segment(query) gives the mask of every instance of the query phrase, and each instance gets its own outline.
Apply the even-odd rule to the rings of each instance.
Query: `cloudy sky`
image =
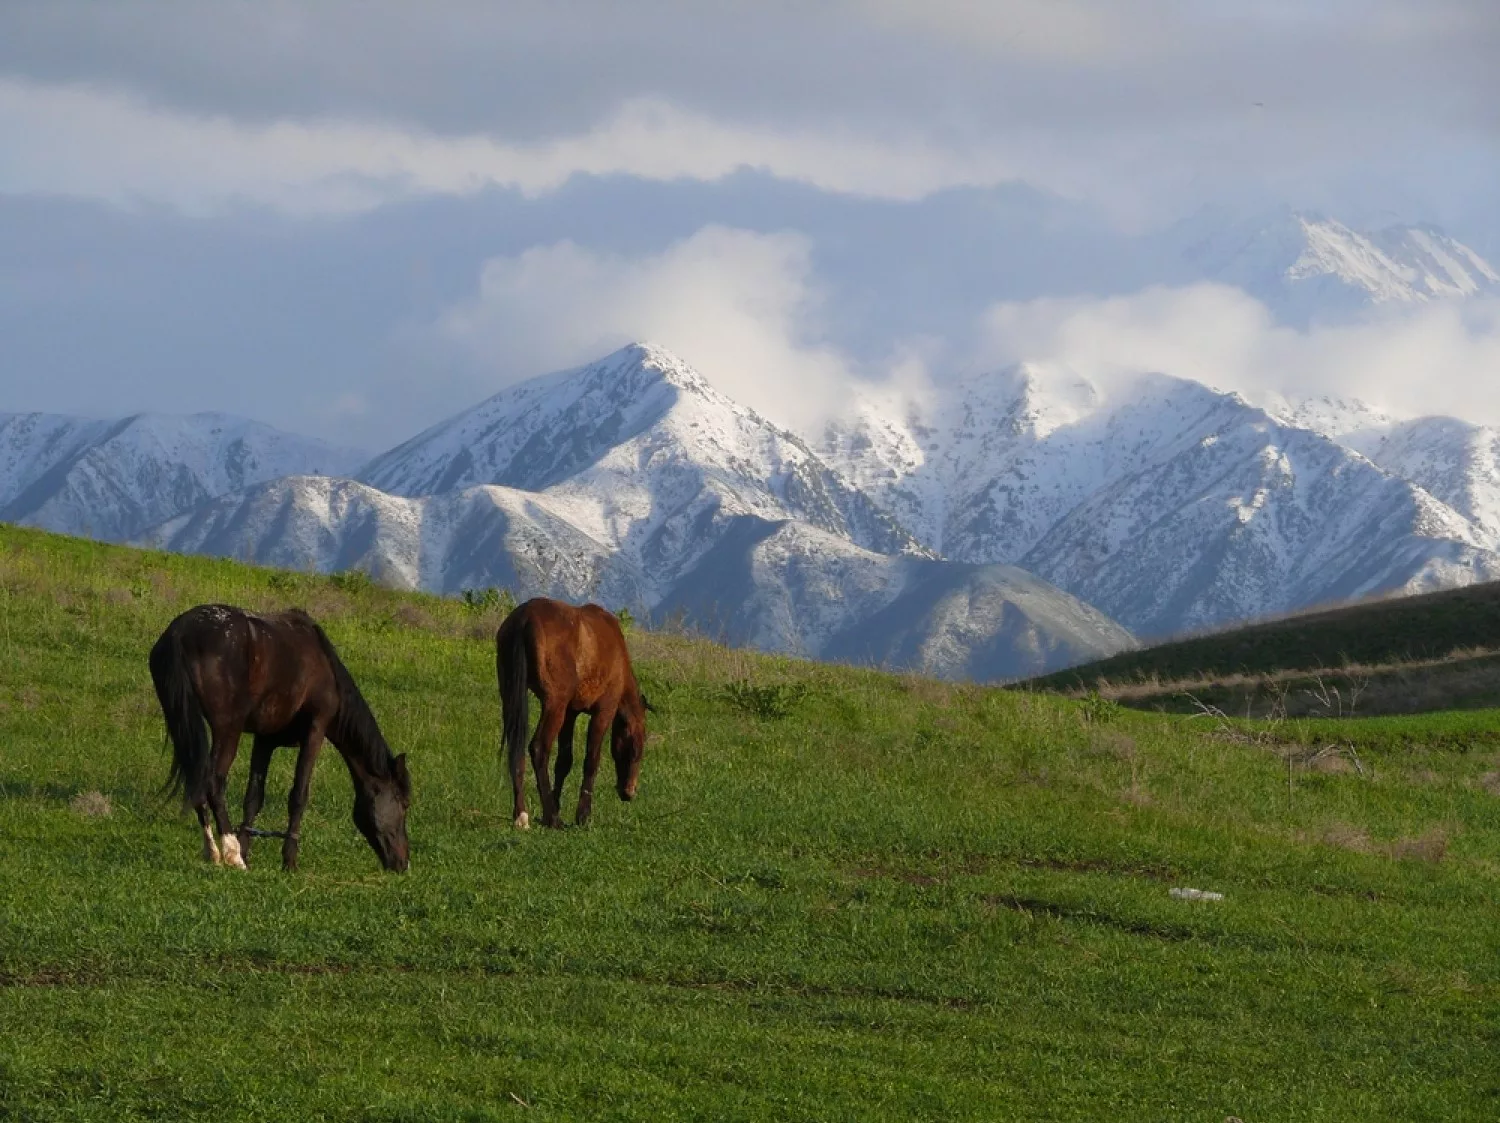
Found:
[[[849,380],[920,368],[929,378],[1024,352],[1100,369],[1145,364],[1248,385],[1273,368],[1328,388],[1399,399],[1408,361],[1462,407],[1496,420],[1500,404],[1461,395],[1463,381],[1498,355],[1490,310],[1430,310],[1405,320],[1313,333],[1280,326],[1240,293],[1174,287],[1153,253],[1174,223],[1204,213],[1241,215],[1284,205],[1322,211],[1359,227],[1429,221],[1500,259],[1500,10],[1487,0],[901,0],[578,3],[217,2],[210,4],[9,0],[0,16],[0,407],[94,414],[221,409],[376,449],[518,378],[592,358],[634,337],[675,348],[723,387],[793,424],[826,410]]]

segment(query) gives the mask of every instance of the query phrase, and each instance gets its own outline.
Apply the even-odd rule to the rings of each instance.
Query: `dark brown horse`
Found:
[[[622,629],[616,617],[598,605],[573,606],[547,598],[534,598],[516,608],[503,622],[496,636],[497,669],[505,745],[514,793],[514,826],[524,830],[530,825],[524,797],[530,693],[536,693],[543,709],[529,749],[541,800],[544,825],[561,828],[560,803],[565,780],[572,766],[574,729],[579,714],[590,714],[583,774],[575,820],[583,826],[590,817],[594,782],[605,730],[610,731],[618,797],[629,802],[635,795],[646,736],[645,713],[649,706],[635,679]],[[554,741],[559,745],[555,778],[549,783],[548,763]]]
[[[150,668],[173,748],[170,780],[196,812],[203,832],[203,858],[216,864],[222,860],[213,832],[218,827],[224,864],[243,869],[255,833],[253,824],[263,802],[268,765],[277,746],[300,746],[282,852],[284,869],[296,868],[300,830],[316,759],[326,737],[345,759],[355,789],[354,821],[387,869],[406,870],[409,861],[405,817],[410,800],[410,782],[404,755],[393,757],[365,700],[323,630],[300,609],[261,617],[227,605],[203,605],[189,610],[172,621],[150,652]],[[226,780],[243,731],[254,734],[251,768],[239,834],[231,833],[225,798]]]

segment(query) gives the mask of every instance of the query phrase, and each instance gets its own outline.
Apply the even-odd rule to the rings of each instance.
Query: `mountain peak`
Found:
[[[1231,221],[1221,221],[1222,216],[1204,215],[1179,225],[1173,236],[1180,259],[1193,276],[1237,286],[1263,302],[1284,319],[1297,324],[1357,314],[1375,304],[1424,304],[1434,300],[1464,298],[1500,287],[1500,272],[1473,250],[1431,224],[1390,226],[1378,231],[1358,230],[1338,220],[1313,211],[1281,207]]]

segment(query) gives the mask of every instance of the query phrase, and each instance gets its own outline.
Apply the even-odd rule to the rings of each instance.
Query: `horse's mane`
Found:
[[[380,778],[392,778],[393,756],[371,710],[327,635],[319,625],[308,617],[333,673],[339,700],[339,708],[329,732],[330,738],[339,749],[359,754],[364,764],[371,773]]]

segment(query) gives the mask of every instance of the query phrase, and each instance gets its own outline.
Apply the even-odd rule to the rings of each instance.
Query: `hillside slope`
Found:
[[[607,759],[589,829],[515,832],[499,761],[491,612],[353,581],[114,547],[0,526],[0,840],[0,1117],[21,1119],[430,1120],[532,1115],[564,1119],[1140,1119],[1487,1119],[1494,1109],[1494,862],[1500,846],[1488,717],[1448,729],[1443,745],[1359,741],[1362,772],[1313,745],[1264,744],[1157,715],[1099,713],[1065,700],[760,656],[677,635],[631,630],[631,653],[656,707],[636,801],[613,799]],[[351,822],[351,787],[336,751],[323,752],[301,836],[301,872],[280,873],[274,843],[256,843],[246,872],[202,865],[196,824],[158,794],[168,766],[145,653],[176,612],[208,600],[264,611],[300,603],[320,618],[414,780],[409,873],[384,875]],[[281,825],[293,752],[277,752],[261,825]],[[233,1032],[204,1033],[205,1009],[232,1010]],[[231,773],[230,805],[239,808],[249,742]],[[1223,892],[1218,903],[1173,898],[1182,886]]]
[[[1156,676],[1165,678],[1199,674],[1223,674],[1331,668],[1347,663],[1376,664],[1441,658],[1459,650],[1495,647],[1500,636],[1500,581],[1407,597],[1393,598],[1303,614],[1143,648],[1036,680],[1037,684],[1091,682],[1101,678]]]

